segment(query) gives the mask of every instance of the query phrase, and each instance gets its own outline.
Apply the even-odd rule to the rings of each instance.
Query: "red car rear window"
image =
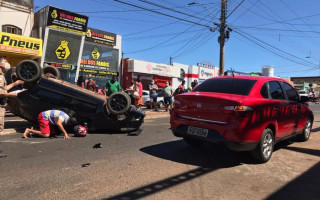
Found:
[[[231,94],[244,95],[248,95],[256,82],[256,80],[241,79],[227,78],[220,78],[218,79],[209,79],[205,81],[195,88],[193,91],[206,92],[211,92],[224,93]]]

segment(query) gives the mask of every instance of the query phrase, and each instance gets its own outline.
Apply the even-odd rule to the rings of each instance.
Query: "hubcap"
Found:
[[[121,111],[126,107],[127,103],[126,99],[121,95],[116,95],[115,97],[114,95],[111,101],[111,106],[114,110],[119,111]]]
[[[268,132],[264,138],[263,143],[263,155],[266,159],[267,158],[271,155],[272,151],[273,141],[272,135],[269,133]]]
[[[36,67],[31,64],[26,63],[26,64],[22,66],[20,70],[20,75],[21,73],[22,78],[27,79],[32,79],[35,75],[37,70]]]
[[[306,125],[304,133],[305,133],[305,137],[308,138],[309,138],[311,130],[311,122],[308,120]]]

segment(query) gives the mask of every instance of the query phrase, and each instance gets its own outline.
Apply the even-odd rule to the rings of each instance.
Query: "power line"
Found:
[[[147,10],[151,12],[152,12],[162,15],[173,18],[183,21],[187,22],[201,26],[209,28],[213,28],[210,26],[206,25],[192,21],[181,18],[171,15],[163,13],[156,11],[146,8],[139,6],[129,3],[118,0],[112,0],[123,4],[124,4],[128,5],[142,9]]]
[[[150,5],[156,6],[161,8],[165,9],[181,14],[191,17],[202,20],[203,21],[208,21],[208,20],[201,18],[198,17],[194,15],[190,15],[190,14],[179,11],[165,6],[158,4],[145,0],[138,0],[138,1],[146,3]]]
[[[242,0],[231,12],[227,17],[226,15],[226,20],[239,6],[245,1],[243,0]]]
[[[234,28],[234,32],[239,34],[241,36],[259,46],[264,49],[285,59],[293,62],[298,64],[306,66],[310,68],[317,68],[319,67],[315,64],[302,59],[296,56],[282,50],[269,44],[258,39],[250,35],[241,33],[241,32],[235,29]],[[277,52],[273,51],[275,50],[279,51]],[[301,61],[296,61],[299,60]],[[297,60],[294,60],[295,59]]]

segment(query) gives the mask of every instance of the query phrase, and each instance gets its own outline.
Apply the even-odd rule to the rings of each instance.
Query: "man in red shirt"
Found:
[[[179,90],[179,93],[184,93],[185,91],[185,80],[182,80],[182,83],[178,86]]]

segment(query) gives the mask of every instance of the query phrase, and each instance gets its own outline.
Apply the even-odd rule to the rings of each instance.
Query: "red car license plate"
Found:
[[[207,137],[208,133],[208,129],[201,128],[189,126],[187,132],[187,134],[190,134],[199,136],[203,137]]]

